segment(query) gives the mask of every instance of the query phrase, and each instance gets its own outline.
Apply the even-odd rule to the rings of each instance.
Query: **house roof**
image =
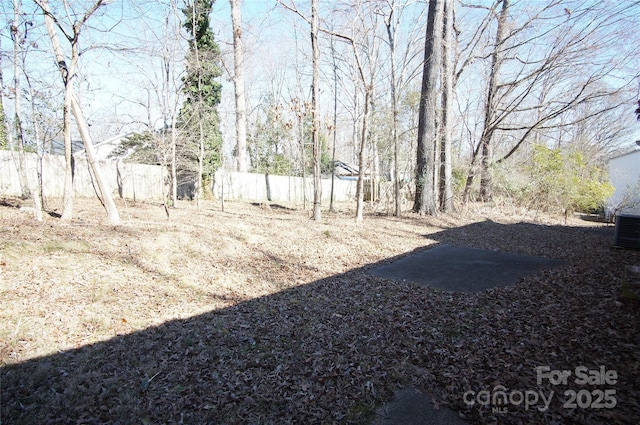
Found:
[[[635,143],[636,146],[633,146],[622,152],[623,153],[616,154],[610,157],[609,160],[617,159],[618,158],[629,155],[634,154],[638,152],[640,152],[640,140],[636,140]]]
[[[635,149],[619,154],[616,155],[609,158],[609,161],[613,160],[630,155],[632,155],[640,153],[640,149],[636,148]]]
[[[96,159],[101,160],[107,159],[113,150],[115,150],[117,146],[119,146],[122,140],[130,136],[136,132],[131,131],[129,132],[120,134],[108,139],[93,145],[94,147]],[[78,155],[85,155],[85,150],[83,149],[77,152]]]
[[[345,176],[351,175],[349,176],[358,175],[358,167],[354,165],[350,164],[337,160],[335,162],[336,175],[337,174]],[[338,168],[343,170],[342,172],[338,172]]]

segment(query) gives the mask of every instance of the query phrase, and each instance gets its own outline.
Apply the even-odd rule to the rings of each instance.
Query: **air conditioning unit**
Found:
[[[614,244],[617,247],[625,248],[640,249],[640,216],[634,215],[621,214],[616,216]]]

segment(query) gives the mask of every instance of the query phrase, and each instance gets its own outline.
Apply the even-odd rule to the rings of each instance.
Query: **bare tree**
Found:
[[[311,0],[311,19],[307,18],[293,5],[286,4],[281,0],[277,0],[281,5],[297,14],[310,24],[311,30],[312,64],[311,105],[312,135],[312,140],[313,156],[312,160],[313,166],[314,200],[313,217],[315,221],[321,221],[321,199],[322,195],[321,176],[321,158],[319,132],[319,112],[318,105],[319,83],[319,47],[318,43],[319,21],[317,6],[317,0]]]
[[[337,128],[338,106],[338,67],[336,59],[336,50],[333,37],[331,40],[331,52],[333,69],[334,89],[333,125],[331,125],[331,129],[333,136],[332,144],[331,173],[331,183],[330,202],[329,211],[334,213],[334,194],[336,163],[336,148]]]
[[[369,65],[368,79],[363,67],[364,65],[356,44],[355,39],[351,39],[351,43],[358,74],[363,87],[364,95],[361,128],[359,141],[360,145],[358,151],[358,179],[356,191],[357,204],[356,207],[356,221],[360,223],[363,219],[364,203],[364,185],[366,169],[365,156],[365,152],[370,138],[371,118],[373,110],[374,88],[374,83],[376,72],[378,48],[375,43],[376,38],[372,37],[374,45],[368,45],[363,49],[366,57],[366,61]],[[369,176],[371,187],[371,200],[373,204],[375,197],[375,179],[374,164],[371,164]],[[371,143],[373,152],[372,159],[376,160],[374,143]]]
[[[138,148],[144,151],[142,163],[157,164],[168,169],[170,180],[168,191],[162,185],[165,212],[169,217],[169,206],[177,206],[177,143],[179,130],[177,122],[183,82],[184,71],[181,67],[184,63],[185,49],[181,32],[182,24],[176,0],[171,0],[166,4],[162,3],[163,25],[159,27],[154,20],[143,19],[139,28],[139,34],[147,43],[139,43],[134,47],[123,52],[131,57],[127,64],[127,69],[134,68],[136,72],[127,74],[132,78],[131,84],[142,88],[142,96],[133,96],[129,93],[119,95],[123,102],[131,103],[142,108],[146,115],[146,120],[141,121],[135,116],[130,117],[132,123],[140,124],[146,127],[147,135],[137,139],[142,142],[150,139],[153,144],[150,152],[148,146],[138,145],[128,146],[125,151],[116,150],[109,156],[119,159],[130,158],[137,155]],[[146,11],[135,8],[135,12],[142,16]]]
[[[42,189],[43,183],[43,176],[42,172],[45,137],[41,134],[40,123],[36,116],[36,95],[31,78],[28,73],[24,72],[26,68],[26,60],[27,54],[25,51],[22,58],[22,68],[27,86],[30,99],[31,118],[35,143],[37,161],[36,168],[36,181],[32,184],[33,190],[34,214],[37,221],[43,221],[43,212],[44,198]]]
[[[473,181],[479,170],[481,178],[479,199],[490,200],[492,196],[492,165],[507,160],[532,138],[549,137],[544,134],[578,122],[567,118],[574,110],[587,104],[602,104],[603,99],[614,97],[629,85],[630,79],[622,84],[609,84],[614,80],[620,81],[620,70],[629,67],[638,53],[638,46],[633,43],[620,46],[620,28],[634,15],[632,2],[622,2],[612,7],[598,3],[548,1],[542,4],[512,3],[508,0],[501,0],[493,5],[502,7],[497,14],[492,7],[487,14],[496,20],[495,38],[486,56],[479,49],[474,56],[489,59],[487,86],[482,115],[483,125],[478,144],[474,146],[471,163],[463,199],[469,199]],[[580,119],[589,119],[615,105],[611,105]],[[515,12],[514,7],[528,8]],[[494,152],[497,146],[502,147],[502,151]],[[500,155],[498,160],[492,158]]]
[[[232,26],[233,32],[234,66],[234,72],[233,79],[235,91],[236,135],[236,156],[237,170],[241,172],[248,172],[248,164],[246,151],[247,145],[247,137],[246,106],[244,76],[244,56],[242,38],[241,0],[229,0],[231,7]]]
[[[104,0],[99,0],[90,7],[79,19],[72,22],[70,30],[65,29],[61,21],[52,13],[47,0],[34,0],[43,12],[46,26],[53,48],[55,57],[65,88],[64,124],[65,156],[66,161],[63,214],[62,219],[72,219],[72,201],[73,197],[72,180],[71,135],[70,129],[71,125],[70,115],[71,111],[75,118],[85,148],[86,156],[96,184],[96,192],[107,213],[107,221],[111,224],[116,225],[120,224],[120,217],[110,192],[107,187],[99,163],[95,161],[93,144],[82,109],[76,98],[74,87],[74,82],[80,54],[79,47],[79,40],[82,29],[87,20],[104,4]],[[68,64],[65,57],[56,32],[56,27],[61,31],[69,42],[71,47],[71,56]],[[68,10],[69,6],[65,1],[65,5]]]
[[[374,85],[376,74],[379,49],[377,37],[370,30],[376,30],[378,13],[371,13],[367,16],[372,17],[372,22],[364,23],[363,11],[356,9],[351,26],[352,36],[330,30],[322,27],[320,31],[346,42],[350,46],[353,54],[353,65],[355,77],[361,86],[364,97],[362,105],[360,128],[357,128],[357,119],[354,119],[354,135],[357,140],[358,146],[356,150],[358,162],[358,177],[356,187],[356,222],[362,222],[364,210],[364,196],[367,165],[365,161],[365,155],[370,137],[371,127],[371,115],[373,107],[374,91]],[[375,193],[374,169],[376,165],[372,163],[370,168],[371,198],[373,202]],[[358,89],[357,84],[354,88],[354,103],[357,111],[358,95]],[[371,156],[375,160],[375,146],[371,146],[373,154]],[[358,28],[356,22],[362,24],[362,28]],[[369,68],[368,72],[364,69],[367,64]]]
[[[384,13],[384,20],[389,50],[389,79],[391,103],[391,130],[393,165],[393,173],[392,171],[394,194],[394,215],[401,216],[401,196],[403,175],[400,162],[402,154],[401,139],[402,133],[406,135],[407,131],[401,131],[400,114],[400,107],[399,103],[402,96],[406,96],[409,84],[417,75],[419,67],[413,65],[420,51],[416,47],[420,38],[417,34],[418,30],[423,33],[422,14],[414,17],[413,29],[404,28],[405,34],[404,46],[399,38],[402,34],[403,27],[407,27],[408,20],[403,17],[406,8],[410,6],[412,2],[399,2],[395,0],[386,0],[388,11]],[[404,51],[399,49],[404,47]]]
[[[492,124],[495,120],[498,112],[498,101],[496,92],[498,84],[498,77],[500,73],[504,54],[502,46],[505,36],[505,27],[510,5],[510,0],[502,0],[502,8],[498,17],[498,21],[495,40],[495,47],[491,56],[491,64],[485,109],[485,118],[483,132],[480,139],[481,155],[481,187],[480,196],[482,200],[489,201],[492,199],[491,182],[491,174],[489,170],[489,166],[493,153],[493,148],[492,141],[495,128]]]
[[[312,131],[313,161],[314,197],[314,203],[313,216],[315,221],[321,221],[321,200],[322,192],[320,158],[321,154],[320,152],[319,125],[320,127],[319,118],[318,100],[319,90],[319,47],[318,42],[319,20],[317,8],[317,0],[312,0],[311,5],[311,35],[312,57],[312,64],[313,68],[312,75],[311,105]]]
[[[440,207],[443,212],[453,212],[452,162],[452,122],[454,90],[453,83],[453,67],[454,39],[453,35],[454,27],[454,4],[453,0],[445,0],[444,9],[443,43],[442,78],[442,100],[441,135],[440,164],[441,169],[440,176]]]
[[[395,10],[395,0],[390,5],[390,11],[388,16],[385,16],[385,23],[390,51],[391,84],[390,85],[392,108],[392,141],[393,145],[394,181],[394,200],[395,210],[394,215],[400,218],[401,214],[400,189],[399,160],[398,120],[399,112],[397,94],[396,57],[396,51],[395,28],[397,24],[394,16]]]
[[[22,47],[26,39],[26,34],[23,34],[20,27],[24,24],[24,32],[26,33],[29,23],[26,22],[22,23],[20,16],[20,0],[13,0],[14,10],[14,20],[11,26],[11,36],[13,40],[14,52],[14,91],[15,95],[14,100],[14,124],[17,143],[17,155],[18,157],[16,162],[21,190],[23,199],[30,199],[32,195],[29,185],[26,171],[24,130],[22,123],[21,101],[22,95],[20,72],[19,66]]]

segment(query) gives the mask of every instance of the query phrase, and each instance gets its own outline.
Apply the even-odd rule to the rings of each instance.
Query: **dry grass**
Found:
[[[373,219],[364,226],[356,225],[346,212],[330,215],[319,225],[308,219],[308,212],[292,209],[265,209],[246,203],[227,202],[223,213],[218,204],[208,203],[199,211],[194,204],[184,202],[172,211],[168,221],[161,206],[129,202],[119,206],[124,225],[116,227],[102,225],[103,213],[101,206],[94,200],[78,199],[76,203],[76,219],[68,224],[49,216],[43,224],[33,222],[29,213],[15,208],[2,208],[0,235],[3,309],[0,319],[4,325],[0,362],[11,363],[83,345],[160,324],[169,320],[189,317],[323,278],[409,251],[425,244],[423,233],[426,229],[414,220]],[[18,200],[12,200],[9,204],[18,205]]]
[[[430,219],[409,215],[401,219],[370,214],[362,226],[355,223],[347,206],[318,223],[309,220],[309,213],[288,205],[267,210],[247,203],[227,202],[223,213],[217,203],[206,203],[200,210],[190,203],[179,204],[168,221],[160,205],[127,202],[119,205],[124,224],[118,227],[102,225],[102,208],[95,200],[76,200],[76,219],[66,223],[51,217],[38,224],[10,198],[0,205],[0,361],[2,368],[2,418],[8,423],[298,423],[367,422],[378,404],[388,400],[399,386],[411,383],[430,392],[440,401],[464,412],[471,422],[517,422],[531,414],[536,421],[548,423],[580,421],[633,423],[640,419],[640,409],[634,402],[638,385],[638,312],[618,301],[626,264],[640,264],[638,252],[610,250],[612,228],[573,219],[568,227],[548,217],[544,223],[517,224],[533,218],[480,209]],[[529,277],[513,287],[479,294],[449,294],[372,277],[366,273],[367,266],[439,242],[560,258],[569,264],[560,270]],[[552,365],[569,369],[582,364],[604,364],[620,373],[618,417],[592,411],[523,412],[493,419],[490,413],[461,404],[462,392],[495,382],[532,386],[530,373],[517,364]],[[567,341],[565,336],[580,334],[594,343]]]

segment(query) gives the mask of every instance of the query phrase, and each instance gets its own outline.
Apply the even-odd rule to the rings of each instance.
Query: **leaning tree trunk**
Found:
[[[71,101],[73,111],[85,149],[87,159],[98,189],[97,194],[103,205],[107,213],[107,223],[114,225],[120,225],[120,219],[118,211],[105,180],[100,164],[95,159],[94,147],[90,136],[88,127],[81,108],[74,95],[72,96]]]
[[[94,150],[88,127],[81,108],[75,97],[73,86],[73,79],[79,56],[78,45],[79,32],[82,24],[77,21],[73,27],[73,37],[68,37],[71,44],[71,60],[68,66],[58,39],[53,18],[47,0],[36,1],[43,11],[47,30],[49,34],[58,66],[65,88],[64,132],[65,136],[65,158],[67,162],[65,173],[64,204],[62,218],[71,220],[72,210],[71,155],[70,114],[72,109],[85,148],[85,152],[97,187],[97,195],[101,201],[107,213],[107,220],[109,224],[120,225],[120,217],[112,197],[105,182],[101,168],[94,158]],[[91,11],[95,11],[102,2],[97,2]],[[88,19],[92,12],[88,12],[85,16],[84,20]]]

